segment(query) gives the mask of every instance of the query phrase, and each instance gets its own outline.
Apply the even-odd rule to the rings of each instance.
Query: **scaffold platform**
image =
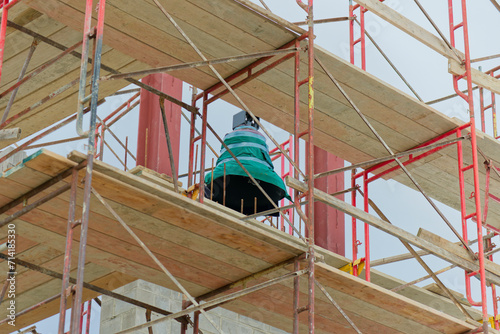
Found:
[[[203,53],[210,59],[276,50],[307,32],[247,1],[169,1],[167,7],[186,30]],[[394,152],[403,152],[421,145],[462,126],[464,122],[449,117],[317,46],[316,55],[341,84]],[[112,1],[107,2],[103,60],[103,64],[122,72],[138,71],[144,69],[192,62],[201,60],[150,1]],[[316,145],[353,164],[388,156],[387,152],[361,120],[321,68],[316,63],[315,94],[315,140]],[[287,131],[293,131],[293,60],[287,60],[235,90],[256,115]],[[80,41],[85,4],[78,1],[48,1],[25,0],[13,8],[23,25],[68,47]],[[459,211],[457,148],[452,145],[407,166],[430,196]],[[79,57],[66,56],[65,62],[47,70],[39,80],[20,92],[19,102],[13,107],[11,114],[15,115],[60,87],[78,78]],[[31,114],[17,119],[7,127],[21,127],[23,136],[27,136],[73,113],[77,92],[76,85]],[[6,48],[6,52],[15,52],[6,57],[1,91],[14,83],[30,46],[31,38],[12,28],[10,40],[16,41],[15,48]],[[196,87],[205,90],[217,84],[219,79],[206,66],[167,72]],[[500,167],[500,144],[489,135],[478,132],[478,146],[493,163]],[[243,60],[214,66],[225,78],[251,65],[254,60]],[[124,80],[101,81],[102,97],[130,83]],[[492,227],[500,230],[500,205],[491,200],[489,216]],[[401,170],[382,176],[386,179],[392,178],[410,187],[415,187]],[[39,53],[38,64],[60,52],[54,47],[44,46],[44,51]],[[492,172],[490,192],[499,198],[500,178]],[[465,174],[465,193],[473,193],[472,174]],[[302,100],[301,129],[305,129],[307,100]],[[232,104],[238,104],[229,93],[221,97]],[[482,189],[486,186],[484,169],[480,169]],[[253,70],[255,72],[277,59],[273,58]],[[471,164],[471,155],[464,155],[465,163]],[[301,68],[305,74],[307,66],[304,58]],[[457,138],[454,133],[440,141]],[[470,148],[469,140],[464,140],[464,148]],[[216,88],[212,94],[220,93],[223,88]],[[236,79],[231,84],[244,80],[244,76]],[[1,100],[0,107],[5,107],[6,100]],[[9,141],[2,141],[0,146],[8,145]],[[110,74],[103,67],[103,76]]]
[[[240,221],[245,216],[214,203],[202,204],[182,196],[159,184],[98,162],[95,169],[93,186],[122,218],[172,272],[193,296],[199,296],[238,280],[304,254],[308,248],[301,240],[254,220]],[[405,282],[373,270],[371,283],[337,269],[349,263],[348,259],[317,247],[318,256],[321,260],[316,269],[317,278],[364,333],[463,333],[478,326],[462,320],[463,316],[449,299],[417,287],[411,287],[398,294],[388,290]],[[85,281],[111,291],[139,278],[172,289],[177,288],[142,250],[99,201],[92,195],[85,277]],[[25,214],[15,221],[18,235],[16,258],[60,273],[64,256],[69,196],[66,192]],[[0,206],[4,205],[78,164],[85,156],[74,151],[68,159],[45,150],[40,150],[0,178]],[[257,317],[264,322],[287,331],[291,330],[293,286],[294,280],[290,279],[225,304],[225,308],[252,317]],[[16,302],[19,311],[60,293],[60,280],[18,265],[16,280]],[[316,324],[319,333],[355,332],[319,290],[316,296],[317,313]],[[17,326],[27,325],[57,313],[59,309],[59,299],[16,319]],[[248,282],[249,286],[280,276],[293,271],[292,263]],[[35,197],[35,201],[71,181],[70,176]],[[307,287],[303,278],[301,285],[301,300],[307,300]],[[85,289],[85,299],[94,298],[99,293]],[[471,308],[466,307],[478,320],[482,314]],[[12,328],[4,323],[0,331],[7,334]],[[303,329],[307,328],[307,317],[301,317]],[[83,192],[81,185],[77,193],[80,203]],[[4,260],[0,265],[0,270],[8,271]],[[72,261],[74,271],[79,260],[75,257]],[[1,309],[0,318],[6,317],[6,309]],[[439,305],[440,312],[426,305]],[[78,245],[75,241],[73,254],[77,254]],[[79,181],[84,177],[84,170],[80,170]],[[7,225],[0,230],[6,233]]]
[[[256,277],[255,282],[263,282],[295,272],[292,259],[299,258],[308,252],[307,245],[299,239],[254,220],[242,220],[244,216],[208,200],[203,204],[177,194],[165,181],[139,177],[95,160],[92,186],[150,247],[152,251],[194,297],[200,296],[269,268],[280,267]],[[447,116],[316,45],[315,54],[325,68],[315,63],[314,144],[353,164],[388,157],[388,153],[332,82],[330,74],[337,80],[393,151],[397,153],[419,148],[409,159],[407,168],[429,196],[460,211],[458,142],[463,143],[464,151],[471,152],[468,124]],[[294,132],[294,54],[301,53],[300,71],[307,77],[305,30],[245,0],[171,0],[161,2],[209,60],[253,54],[244,59],[213,65],[231,84],[255,115],[289,132]],[[24,138],[73,114],[77,103],[82,32],[86,3],[76,0],[22,0],[10,9],[0,93],[15,83],[35,38],[40,45],[33,55],[30,67],[38,66],[59,55],[62,59],[23,85],[11,110],[6,128],[20,128]],[[314,246],[319,259],[315,266],[315,276],[362,331],[368,333],[466,333],[481,326],[478,322],[468,320],[449,299],[414,286],[395,293],[389,290],[405,283],[375,270],[371,270],[371,282],[338,270],[351,260]],[[165,18],[151,0],[107,0],[100,91],[103,98],[128,85],[130,81],[113,78],[116,74],[201,61],[199,56]],[[109,291],[140,278],[172,289],[176,288],[95,197],[91,195],[84,281]],[[70,193],[63,193],[17,218],[17,258],[61,274],[64,258]],[[42,150],[27,158],[23,163],[3,173],[0,179],[0,208],[85,161],[86,155],[73,151],[67,158]],[[293,315],[293,278],[229,302],[223,307],[250,317],[258,313],[260,321],[290,332]],[[16,300],[20,311],[61,292],[60,279],[18,266]],[[219,79],[205,66],[193,65],[167,72],[209,94],[238,106],[239,102],[219,84]],[[356,333],[330,303],[327,297],[317,289],[315,326],[318,333]],[[496,139],[477,130],[477,145],[484,161],[500,167],[500,144]],[[19,325],[28,325],[59,312],[59,300],[54,300],[17,319]],[[411,180],[392,162],[372,171],[378,177],[395,180],[415,189]],[[488,186],[489,196],[500,199],[500,176],[480,170],[481,198]],[[500,204],[490,200],[486,226],[500,232]],[[300,131],[306,131],[308,103],[305,85],[300,90]],[[437,255],[471,271],[471,261],[447,250]],[[35,201],[71,181],[67,175],[28,202]],[[500,268],[489,262],[485,271],[492,282],[500,282]],[[465,173],[464,192],[469,195],[475,190],[472,174]],[[80,169],[77,204],[83,201],[82,180],[86,172]],[[20,203],[0,216],[4,218],[24,208]],[[481,320],[482,312],[464,305],[477,321]],[[307,286],[301,279],[300,299],[307,300]],[[84,301],[101,294],[84,288]],[[301,331],[307,329],[307,315],[300,315]],[[77,271],[77,251],[72,260],[72,275]],[[471,154],[463,156],[465,167],[472,164]],[[263,61],[257,61],[259,52],[271,54]],[[6,109],[8,99],[1,99],[0,109]],[[0,150],[13,142],[0,140]],[[412,245],[423,245],[420,238],[415,236]],[[7,333],[11,328],[3,323],[0,332]],[[472,197],[467,200],[468,207],[475,205]],[[0,309],[0,317],[5,317],[5,309]],[[0,270],[7,272],[4,260]],[[7,225],[0,229],[6,235]],[[364,169],[377,165],[375,161]]]

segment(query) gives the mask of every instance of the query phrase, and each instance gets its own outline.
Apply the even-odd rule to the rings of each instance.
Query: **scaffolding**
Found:
[[[490,170],[498,176],[500,169],[478,148],[473,96],[473,82],[476,76],[485,79],[472,71],[470,57],[466,1],[461,1],[461,22],[455,25],[453,6],[457,1],[449,0],[450,42],[438,29],[445,50],[439,51],[463,67],[463,74],[453,73],[453,88],[468,104],[470,121],[404,152],[394,152],[329,69],[315,53],[313,1],[295,1],[307,15],[307,31],[273,51],[263,52],[209,60],[159,1],[153,0],[157,8],[197,54],[201,61],[122,74],[102,64],[106,0],[99,0],[95,27],[92,21],[96,4],[91,0],[86,1],[83,40],[68,48],[8,20],[8,12],[18,1],[3,0],[0,40],[0,76],[8,26],[33,37],[33,43],[17,82],[1,94],[0,98],[12,94],[0,125],[0,131],[4,131],[13,122],[73,87],[79,87],[77,113],[22,144],[0,159],[0,163],[22,150],[88,138],[88,152],[83,161],[0,208],[0,213],[5,213],[69,177],[72,181],[0,221],[0,226],[7,226],[23,215],[68,191],[70,195],[63,274],[20,260],[15,263],[62,280],[61,292],[23,312],[27,312],[60,298],[58,333],[65,333],[65,315],[71,298],[70,333],[81,333],[85,314],[88,327],[91,310],[91,303],[84,310],[83,288],[89,289],[136,305],[166,316],[120,332],[126,333],[149,327],[158,322],[174,319],[182,324],[182,334],[191,326],[198,332],[200,313],[217,328],[206,311],[251,293],[288,280],[293,280],[293,334],[299,333],[300,313],[307,312],[308,333],[315,333],[315,299],[317,286],[355,332],[362,332],[316,278],[314,269],[319,261],[314,240],[314,204],[318,200],[352,215],[352,275],[359,276],[363,262],[366,281],[371,282],[370,226],[376,226],[387,232],[389,220],[369,198],[369,183],[401,171],[422,194],[456,236],[468,258],[452,265],[465,268],[466,297],[472,306],[481,306],[482,324],[469,332],[488,332],[490,321],[487,305],[487,285],[491,285],[493,306],[493,328],[500,330],[494,279],[489,278],[484,259],[493,260],[494,247],[491,240],[500,230],[486,222],[489,199],[500,202],[499,198],[489,192]],[[305,253],[200,296],[193,296],[99,193],[91,184],[96,160],[103,161],[105,145],[127,170],[127,157],[135,158],[128,146],[128,139],[123,143],[109,128],[137,106],[140,93],[136,93],[105,118],[97,118],[97,108],[105,99],[99,99],[99,82],[124,79],[157,95],[161,106],[166,100],[179,105],[191,115],[184,117],[190,121],[188,188],[195,184],[198,174],[199,194],[198,201],[204,205],[205,171],[210,170],[207,164],[207,148],[213,150],[207,141],[207,134],[211,132],[273,205],[273,212],[281,212],[280,221],[270,224],[300,239],[306,249]],[[182,312],[172,313],[87,283],[84,279],[91,196],[100,202],[185,296]],[[314,170],[315,120],[315,65],[319,67],[387,152],[386,157],[319,174]],[[282,160],[282,173],[293,196],[293,204],[274,203],[208,122],[209,104],[229,94],[237,105],[250,115],[276,147],[272,152]],[[278,143],[236,90],[280,65],[290,64],[293,59],[293,133],[285,143]],[[407,167],[453,145],[457,146],[462,232],[456,230]],[[68,55],[81,59],[80,76],[29,107],[8,118],[9,112],[19,87]],[[194,95],[190,104],[186,104],[132,78],[148,74],[193,68],[207,66],[219,82]],[[366,70],[366,37],[375,43],[365,29],[365,14],[370,11],[390,17],[390,12],[379,1],[363,0],[354,5],[351,0],[349,6],[349,29],[350,63],[355,64],[355,47],[359,42],[361,49],[361,69]],[[352,170],[351,187],[343,192],[351,194],[351,207],[346,207],[331,195],[316,191],[314,184],[315,179]],[[432,247],[420,240],[413,239],[402,231],[392,229],[390,234],[398,237],[406,248],[463,314],[466,319],[475,320],[422,259],[414,246],[427,250]],[[39,43],[46,43],[63,51],[26,76],[25,72]],[[33,143],[76,119],[78,137],[41,144]],[[485,132],[485,112],[491,108],[493,121],[493,136],[497,140],[495,90],[491,90],[491,104],[484,105],[483,91],[490,86],[479,84],[481,128]],[[249,59],[257,60],[225,78],[213,65]],[[70,277],[75,227],[80,227],[77,278]],[[85,169],[82,219],[76,219],[77,195],[79,171]],[[246,283],[293,264],[293,272],[247,287]],[[474,210],[466,205],[465,172],[473,173]],[[484,210],[481,201],[479,154],[487,161]],[[474,276],[480,276],[481,301],[473,301],[470,280]],[[105,140],[107,133],[114,137],[125,152],[123,161]],[[469,222],[476,223],[478,253],[472,251],[468,227]],[[364,256],[360,259],[357,220],[364,221]],[[358,192],[362,198],[363,212],[368,214],[371,206],[382,220],[376,220],[356,210]],[[307,303],[300,303],[300,276],[307,276]],[[463,28],[464,52],[455,49],[456,30]],[[307,114],[301,113],[301,86],[307,87]],[[464,156],[464,142],[470,142],[472,163],[466,162]],[[307,50],[307,72],[300,71],[303,50]],[[83,130],[83,116],[89,112],[90,118],[89,130]],[[166,140],[170,142],[166,117],[162,111]],[[178,193],[178,173],[173,173],[174,192]],[[483,75],[498,79],[496,67]],[[465,93],[457,87],[462,79],[468,85]],[[360,37],[355,39],[355,21],[360,24]],[[300,151],[300,138],[305,140],[305,152]],[[301,116],[307,120],[305,128],[300,128]],[[101,77],[101,68],[112,74]],[[245,287],[236,292],[226,293],[239,286]],[[201,118],[201,132],[195,125]],[[257,213],[242,220],[258,217]],[[420,100],[407,81],[402,78]],[[200,153],[195,145],[199,141]],[[362,187],[356,183],[363,179]],[[355,168],[365,168],[360,173]]]

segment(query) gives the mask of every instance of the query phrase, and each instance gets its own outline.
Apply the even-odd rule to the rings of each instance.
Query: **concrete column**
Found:
[[[345,255],[345,217],[343,213],[323,203],[316,202],[314,208],[315,226],[315,244],[326,249],[341,255]],[[315,174],[339,168],[344,166],[344,161],[330,153],[315,146],[314,157]],[[315,187],[327,193],[331,194],[340,191],[344,189],[344,173],[340,173],[315,180]],[[344,195],[338,195],[337,198],[344,200]]]
[[[163,174],[172,175],[170,164],[167,144],[161,114],[159,103],[159,97],[141,88],[140,109],[138,131],[137,160],[137,165],[141,165]],[[167,117],[168,126],[172,146],[176,170],[178,171],[181,116],[181,107],[175,104],[165,101],[165,110]],[[142,79],[142,82],[180,100],[182,99],[182,81],[166,74],[160,73],[150,75]]]

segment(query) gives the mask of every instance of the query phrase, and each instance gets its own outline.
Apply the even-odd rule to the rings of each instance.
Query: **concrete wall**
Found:
[[[107,296],[103,296],[102,300],[100,334],[114,333],[146,322],[145,310]],[[114,291],[118,293],[164,309],[174,313],[181,310],[182,296],[180,293],[158,286],[142,280],[138,280]],[[212,320],[217,324],[224,334],[283,334],[287,332],[272,327],[268,325],[219,307],[208,312]],[[153,326],[153,333],[158,334],[176,334],[180,333],[180,324],[176,321],[166,321]],[[216,334],[218,333],[204,316],[200,314],[200,329],[206,334]],[[152,321],[162,316],[152,313]],[[144,334],[148,334],[148,330],[144,329],[136,333]],[[188,333],[192,333],[192,329],[188,329]]]

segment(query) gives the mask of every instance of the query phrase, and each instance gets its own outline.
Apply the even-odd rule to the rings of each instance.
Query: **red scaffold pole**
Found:
[[[461,76],[454,76],[454,88],[457,94],[464,98],[468,103],[470,118],[470,122],[472,157],[472,166],[474,185],[475,213],[467,215],[462,208],[462,224],[465,225],[465,232],[468,219],[474,217],[477,225],[479,269],[478,273],[466,273],[466,281],[467,297],[469,298],[471,294],[470,287],[470,276],[476,274],[480,274],[481,290],[481,300],[480,304],[482,308],[483,318],[483,332],[488,331],[487,290],[485,276],[485,270],[482,217],[480,197],[479,175],[477,145],[475,116],[474,111],[473,96],[471,75],[470,49],[469,45],[466,0],[461,0],[462,18],[462,22],[455,25],[453,18],[453,0],[448,0],[449,8],[449,16],[450,36],[451,45],[455,47],[455,31],[460,28],[463,28],[465,62],[465,74]],[[467,77],[467,95],[461,93],[458,87],[458,80]],[[463,175],[460,179],[461,198],[465,196],[463,189]],[[466,171],[460,165],[459,175]],[[464,235],[465,239],[468,236]]]
[[[365,15],[366,9],[358,4],[354,5],[353,4],[352,0],[349,0],[349,15],[350,19],[349,24],[349,31],[350,53],[350,60],[351,64],[355,65],[355,45],[359,43],[361,48],[361,68],[366,71],[366,55],[365,50],[366,46],[365,37]],[[355,16],[354,11],[359,9],[360,23],[360,37],[354,40],[354,30]]]
[[[357,229],[357,220],[353,215],[352,220],[352,254],[353,264],[357,259],[358,250]],[[354,169],[352,170],[351,183],[351,188],[355,189],[356,185],[356,170]],[[355,191],[351,191],[351,205],[355,207],[356,207],[356,195],[357,195]],[[353,275],[358,277],[358,273],[357,266],[353,266]]]

